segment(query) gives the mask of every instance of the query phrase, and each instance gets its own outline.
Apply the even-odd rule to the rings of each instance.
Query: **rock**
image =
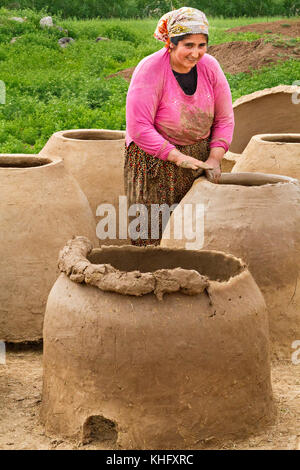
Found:
[[[40,21],[40,26],[43,28],[48,27],[52,27],[54,26],[53,21],[51,16],[46,16],[48,17],[43,17]]]
[[[103,40],[108,41],[111,39],[104,37],[100,37],[100,36],[96,38],[96,42],[102,41]]]
[[[24,18],[18,17],[13,17],[9,18],[11,21],[14,21],[22,23],[26,21],[26,18],[22,19]]]
[[[70,37],[64,37],[58,40],[58,44],[62,47],[67,47],[67,46],[69,43],[74,42],[74,39]]]

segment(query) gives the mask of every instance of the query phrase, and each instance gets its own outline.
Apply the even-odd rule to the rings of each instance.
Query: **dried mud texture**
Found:
[[[66,171],[59,157],[47,158],[31,155],[1,155],[0,157],[0,213],[1,223],[0,246],[0,340],[13,342],[32,341],[42,338],[43,319],[48,295],[58,275],[57,262],[59,251],[69,238],[75,235],[87,235],[96,243],[96,225],[87,200],[76,181]]]
[[[232,170],[233,173],[244,172],[263,172],[284,175],[300,179],[300,133],[298,134],[262,134],[254,136],[252,138]]]
[[[182,218],[181,208],[186,204],[204,204],[204,242],[199,245],[199,249],[221,250],[234,255],[244,260],[265,298],[269,313],[270,330],[273,358],[286,359],[290,354],[291,344],[300,337],[300,285],[299,281],[300,265],[300,214],[299,210],[300,198],[300,185],[298,180],[274,175],[265,175],[265,184],[259,186],[257,180],[261,174],[253,173],[253,182],[250,186],[251,172],[245,180],[242,173],[223,174],[220,184],[212,184],[204,178],[199,178],[172,214],[166,229],[166,235],[162,237],[161,246],[171,248],[184,248],[189,241],[184,237],[180,240],[174,239],[174,227],[177,217]],[[191,224],[196,231],[195,209],[193,209]],[[273,183],[278,177],[281,182]],[[235,185],[239,178],[241,185]],[[203,221],[200,221],[200,227],[203,227]],[[197,248],[196,242],[193,249]]]
[[[40,420],[40,414],[42,386],[42,351],[27,347],[7,352],[6,365],[0,365],[0,450],[114,450],[119,449],[118,445],[113,443],[110,439],[99,442],[97,436],[91,437],[89,442],[84,444],[74,440],[63,438],[46,436],[44,428]],[[285,363],[277,363],[272,366],[272,380],[274,396],[277,410],[277,416],[274,424],[246,439],[239,438],[221,443],[212,435],[207,439],[197,442],[191,449],[267,450],[299,450],[300,438],[300,365],[293,365],[290,361]]]
[[[251,275],[240,260],[230,255],[214,251],[200,252],[164,249],[159,247],[106,247],[92,251],[88,258],[93,264],[94,273],[100,265],[110,264],[114,269],[128,273],[139,271],[142,276],[151,274],[161,286],[160,293],[169,292],[159,301],[154,290],[145,295],[121,295],[115,292],[108,292],[84,283],[74,282],[64,273],[58,278],[49,296],[44,327],[44,375],[42,417],[47,434],[60,438],[72,437],[84,443],[92,434],[102,441],[109,431],[114,438],[115,444],[123,448],[155,449],[160,448],[187,448],[212,435],[222,439],[244,435],[273,421],[274,413],[270,376],[268,325],[265,302]],[[184,274],[196,271],[201,285],[197,295],[183,295],[184,290],[179,290],[177,273]],[[82,254],[87,252],[80,248],[75,257],[82,270]],[[165,280],[172,280],[175,271],[175,285],[171,290]],[[73,261],[65,264],[73,266]]]
[[[284,19],[272,22],[258,23],[237,27],[226,30],[228,33],[234,32],[238,33],[243,32],[255,32],[265,34],[280,34],[284,36],[291,37],[300,37],[300,20],[292,20]]]
[[[202,293],[209,285],[208,278],[195,271],[178,268],[172,269],[164,269],[158,270],[152,273],[141,273],[140,271],[124,272],[120,271],[109,264],[92,264],[87,259],[93,248],[91,242],[85,237],[77,237],[74,239],[70,240],[60,253],[59,262],[59,270],[69,276],[72,281],[97,287],[103,291],[108,291],[126,295],[140,296],[154,292],[158,299],[162,300],[164,294],[179,291],[187,295],[196,295]]]

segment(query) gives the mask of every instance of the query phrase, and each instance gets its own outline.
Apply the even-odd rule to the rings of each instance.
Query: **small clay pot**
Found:
[[[96,242],[96,226],[87,200],[76,181],[65,170],[61,159],[56,157],[48,158],[32,155],[2,155],[0,157],[0,214],[1,218],[0,269],[0,340],[11,342],[32,341],[41,339],[44,313],[48,294],[57,276],[57,259],[60,247],[71,237],[80,234],[88,235]]]
[[[72,437],[84,442],[94,440],[125,449],[180,449],[193,446],[201,446],[201,441],[213,437],[217,440],[233,439],[260,428],[272,420],[273,411],[268,344],[268,326],[265,302],[250,273],[241,260],[221,252],[172,250],[155,247],[104,247],[94,250],[87,239],[79,237],[68,243],[61,253],[59,265],[62,273],[54,285],[48,299],[44,330],[44,372],[42,414],[47,434]]]
[[[214,184],[203,178],[198,179],[173,213],[162,237],[161,246],[170,248],[215,249],[230,253],[244,260],[265,297],[269,312],[270,330],[273,358],[290,359],[292,352],[292,343],[299,338],[300,328],[300,215],[299,207],[300,195],[300,185],[298,180],[282,176],[257,173],[228,173],[221,176],[220,184]],[[196,233],[200,231],[195,238],[195,242],[188,239],[183,229],[181,239],[177,239],[174,224],[183,226],[182,220],[184,212],[184,207],[191,203],[192,209],[186,217],[186,222]],[[201,208],[202,219],[197,218],[196,205]]]
[[[49,156],[59,155],[64,161],[66,169],[75,177],[83,191],[86,195],[91,207],[95,219],[99,220],[96,216],[97,207],[101,204],[112,204],[116,210],[116,220],[118,221],[119,196],[124,195],[123,171],[124,165],[125,131],[119,131],[100,129],[79,129],[75,130],[67,130],[54,133],[39,154]],[[100,240],[100,244],[125,244],[126,240],[118,241],[118,227],[117,230],[117,240],[112,239]]]
[[[300,133],[298,134],[264,134],[253,136],[244,151],[241,157],[232,169],[232,173],[245,172],[261,172],[284,175],[300,179]]]
[[[222,162],[222,170],[228,173],[239,159],[252,137],[259,134],[292,133],[300,133],[300,106],[295,105],[293,101],[298,100],[300,95],[300,87],[296,86],[280,85],[275,87],[257,91],[251,94],[243,96],[236,100],[233,105],[235,124],[233,139],[229,151],[225,155]],[[249,171],[245,169],[238,171]]]

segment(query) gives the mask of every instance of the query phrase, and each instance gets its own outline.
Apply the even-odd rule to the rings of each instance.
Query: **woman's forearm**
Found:
[[[182,153],[178,150],[174,149],[169,152],[167,159],[168,161],[172,162],[178,166],[185,168],[196,170],[202,169],[203,170],[209,169],[213,169],[213,165],[207,164],[207,163],[189,156]]]

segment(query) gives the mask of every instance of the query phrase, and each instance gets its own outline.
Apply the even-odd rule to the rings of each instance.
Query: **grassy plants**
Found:
[[[135,66],[142,58],[160,49],[163,45],[153,39],[153,32],[156,24],[156,20],[83,20],[54,18],[54,22],[67,29],[76,42],[63,49],[58,46],[58,39],[66,34],[56,29],[41,29],[38,22],[45,12],[36,13],[31,10],[11,11],[0,9],[0,79],[6,84],[6,104],[0,104],[0,152],[5,153],[16,152],[33,153],[39,151],[53,132],[63,129],[80,128],[98,128],[125,129],[125,106],[128,83],[120,77],[107,80],[106,76],[126,68]],[[228,77],[234,99],[256,90],[281,84],[291,84],[300,77],[300,63],[291,60],[272,67],[249,74],[240,74]],[[255,19],[211,20],[210,45],[233,40],[252,40],[260,37],[254,33],[226,33],[227,28],[258,21],[266,21],[266,18]],[[28,17],[24,23],[19,23],[9,20],[13,16]],[[97,36],[107,37],[111,40],[96,42]],[[12,37],[17,37],[16,43],[10,44]]]

